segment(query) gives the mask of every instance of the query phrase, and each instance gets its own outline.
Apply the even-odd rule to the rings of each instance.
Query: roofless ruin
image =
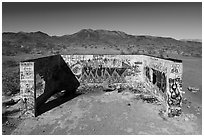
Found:
[[[173,116],[181,114],[182,94],[181,90],[182,88],[182,61],[168,58],[160,58],[147,55],[54,55],[20,62],[20,94],[26,105],[22,106],[23,111],[29,116],[37,116],[37,110],[40,105],[44,103],[53,95],[58,92],[64,91],[70,93],[75,92],[77,88],[84,85],[89,86],[99,86],[106,82],[108,82],[110,86],[117,88],[122,88],[120,87],[135,89],[148,93],[156,97],[160,101],[165,103],[166,109],[168,116]]]

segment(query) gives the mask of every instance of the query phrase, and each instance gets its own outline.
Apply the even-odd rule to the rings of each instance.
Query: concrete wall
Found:
[[[183,74],[182,62],[178,60],[172,60],[164,59],[148,56],[143,56],[144,68],[144,77],[146,85],[146,89],[150,88],[155,90],[152,93],[160,99],[165,101],[167,106],[167,111],[170,117],[171,116],[178,115],[181,113],[182,97],[181,91],[182,89],[182,72]]]
[[[27,114],[25,115],[29,115],[34,116],[35,112],[35,89],[34,72],[34,62],[20,62],[20,93],[24,102],[24,104],[21,109],[24,111],[22,112]]]
[[[170,117],[179,114],[181,111],[181,102],[182,96],[181,92],[182,84],[182,62],[178,60],[166,59],[143,55],[56,55],[27,61],[21,63],[21,91],[24,96],[31,96],[27,98],[34,98],[35,106],[37,108],[43,103],[51,96],[56,93],[63,90],[67,90],[69,92],[74,91],[79,85],[100,85],[105,82],[111,85],[121,85],[125,87],[138,88],[142,89],[144,92],[148,92],[155,96],[160,100],[166,103],[167,112],[168,112]],[[28,89],[32,92],[27,93]],[[30,101],[30,105],[34,102]]]
[[[34,98],[34,103],[30,102],[34,104],[35,104],[32,112],[36,114],[37,116],[37,109],[44,103],[53,95],[58,92],[65,90],[71,94],[73,94],[80,84],[79,83],[75,76],[64,61],[60,55],[55,55],[57,56],[52,56],[41,58],[26,61],[34,64],[34,70],[31,71],[34,75],[34,82],[29,84],[31,85],[30,86],[34,87],[34,96],[30,97],[28,98]],[[25,89],[22,85],[22,91],[25,91]],[[20,70],[23,72],[23,69]]]
[[[169,116],[173,116],[178,113],[180,114],[181,113],[182,97],[182,92],[181,94],[182,86],[182,78],[183,68],[182,63],[177,63],[175,62],[170,64],[170,67],[167,84],[168,84],[167,91],[167,100],[168,112]]]
[[[172,115],[176,115],[180,113],[181,107],[181,103],[182,94],[181,96],[182,80],[182,62],[178,60],[170,59],[166,59],[155,57],[143,55],[62,55],[63,58],[77,78],[81,84],[100,84],[107,81],[112,85],[119,84],[125,86],[142,89],[145,85],[145,90],[142,91],[150,92],[153,95],[157,97],[160,101],[164,101],[167,105],[166,107],[168,112]],[[175,86],[177,88],[172,88]]]
[[[124,86],[128,86],[135,87],[135,88],[142,83],[143,79],[142,72],[143,74],[142,62],[142,58],[138,55],[62,55],[63,58],[77,78],[80,82],[82,84],[102,84],[103,82],[107,82],[111,85],[115,85],[119,84]]]

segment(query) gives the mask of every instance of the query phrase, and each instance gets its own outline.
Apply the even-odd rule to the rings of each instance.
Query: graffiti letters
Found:
[[[167,95],[167,103],[169,114],[169,115],[174,116],[180,115],[181,111],[182,97],[180,89],[181,83],[182,82],[181,78],[169,78],[169,91]],[[178,109],[175,109],[176,108]]]
[[[172,63],[170,72],[173,73],[180,73],[181,72],[181,68],[179,64],[173,64]]]
[[[34,63],[32,62],[21,62],[20,65],[20,89],[21,95],[24,101],[25,105],[24,104],[23,108],[25,111],[30,113],[30,115],[34,116]]]
[[[35,82],[34,79],[34,62],[21,62],[20,67],[20,91],[22,96],[28,104],[26,109],[34,110],[34,101],[35,97],[34,90],[39,87],[40,92],[35,95],[39,96],[43,94],[43,90],[47,89],[47,91],[55,88],[55,86],[51,87],[50,85],[54,85],[53,83],[59,82],[58,84],[67,85],[62,82],[65,78],[58,74],[62,72],[60,68],[68,68],[67,70],[78,83],[85,84],[101,84],[107,81],[111,84],[121,85],[133,88],[137,88],[142,90],[144,87],[148,87],[148,91],[152,92],[156,96],[161,96],[167,103],[167,110],[170,116],[179,115],[181,112],[181,103],[182,97],[181,93],[182,83],[182,64],[163,59],[137,55],[61,55],[65,63],[61,66],[55,65],[51,65],[51,67],[41,71],[40,63],[43,65],[44,62],[48,62],[47,64],[53,64],[45,60],[41,62],[35,67],[35,71],[38,70],[39,76],[35,75]],[[50,82],[49,86],[45,86],[46,81]],[[70,75],[68,79],[67,77],[66,81],[69,81]],[[66,74],[66,70],[62,75]],[[61,77],[63,80],[59,81]],[[58,62],[56,60],[56,65]],[[61,88],[59,86],[57,89]]]
[[[85,83],[101,83],[105,80],[109,79],[112,83],[124,83],[129,81],[126,81],[125,77],[134,77],[133,80],[137,80],[138,82],[139,77],[142,77],[140,73],[141,73],[141,69],[142,63],[141,59],[136,59],[131,56],[108,55],[107,55],[62,55],[63,59],[65,59],[65,60],[71,69],[73,73],[80,82]]]

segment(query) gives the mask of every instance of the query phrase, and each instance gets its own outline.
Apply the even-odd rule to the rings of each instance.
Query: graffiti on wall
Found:
[[[159,91],[163,91],[160,93],[164,93],[166,92],[167,82],[166,84],[167,79],[168,61],[163,59],[153,58],[155,57],[148,57],[147,55],[146,60],[144,60],[145,64],[144,62],[144,76],[146,77],[146,81],[147,80],[157,87]]]
[[[166,74],[164,73],[153,69],[153,74],[152,78],[153,76],[152,80],[153,78],[152,83],[155,84],[164,94],[166,91]]]
[[[34,116],[34,107],[35,103],[34,101],[35,97],[34,90],[34,63],[32,62],[21,62],[20,65],[20,91],[22,98],[24,102],[24,106],[22,106],[23,108],[21,109],[26,110],[24,111],[30,115]]]
[[[141,58],[140,56],[136,55],[63,55],[59,55],[60,59],[56,56],[39,59],[35,59],[35,82],[34,79],[34,62],[21,62],[20,67],[20,74],[21,94],[23,99],[26,104],[24,108],[30,113],[34,115],[34,109],[35,101],[39,104],[44,103],[47,99],[49,97],[59,90],[60,91],[66,89],[71,92],[71,89],[75,89],[79,86],[79,82],[82,84],[101,84],[107,81],[111,84],[121,84],[129,87],[144,89],[144,83],[148,83],[150,86],[151,92],[152,90],[156,96],[162,96],[162,100],[167,101],[167,110],[170,115],[175,115],[180,114],[181,110],[181,102],[182,94],[181,96],[182,80],[182,63],[176,63],[171,61],[148,57]],[[151,87],[152,84],[156,90],[154,92]],[[74,79],[76,80],[77,86],[74,86]],[[34,87],[37,89],[34,92]],[[69,85],[66,83],[72,83]]]
[[[164,98],[166,102],[167,106],[167,112],[170,117],[173,116],[177,116],[181,114],[181,106],[182,94],[181,96],[182,80],[181,78],[182,74],[182,63],[178,63],[167,60],[155,58],[153,57],[145,57],[144,64],[144,72],[143,74],[145,77],[146,82],[150,83],[158,88],[160,90],[155,91],[154,95],[155,94],[158,95]]]
[[[103,83],[104,81],[108,81],[111,83],[126,83],[133,84],[138,82],[141,81],[142,73],[141,75],[142,63],[141,59],[137,58],[135,57],[137,56],[110,55],[62,55],[63,58],[68,65],[71,69],[73,73],[80,82],[81,83]]]
[[[82,83],[102,83],[104,81],[108,80],[113,83],[125,83],[125,78],[124,80],[125,75],[123,75],[128,73],[124,73],[128,70],[125,68],[95,68],[87,67],[83,67],[82,74],[80,78],[79,78]]]
[[[45,88],[46,84],[45,79],[44,81],[43,77],[38,74],[36,74],[36,84],[35,82],[36,86],[36,98],[37,98],[44,93]]]
[[[163,60],[165,59],[160,59],[151,57],[149,59],[149,67],[150,67],[161,72],[166,73],[167,73],[167,68],[168,64],[167,66],[167,61]]]
[[[181,64],[172,64],[171,67],[170,73],[180,74],[182,70],[180,69],[182,69],[180,65]]]
[[[182,63],[173,62],[168,60],[160,59],[152,57],[146,57],[145,61],[144,62],[144,74],[146,78],[146,80],[150,81],[150,82],[158,87],[160,91],[163,91],[160,93],[166,93],[160,96],[164,96],[167,103],[167,112],[170,117],[173,116],[177,116],[181,114],[181,103],[182,97],[181,93],[182,83]],[[168,81],[168,86],[167,84]]]
[[[153,93],[152,91],[153,94],[163,100],[164,98],[165,100],[166,88],[167,86],[166,79],[167,81],[166,74],[164,73],[154,69],[147,66],[145,66],[144,69],[144,76],[146,77],[145,80],[148,84],[149,82],[148,87],[150,83],[150,86],[152,86],[148,88],[152,89],[153,86],[155,90],[154,91]]]
[[[21,62],[20,65],[20,85],[21,95],[24,102],[24,105],[22,105],[22,109],[24,113],[28,113],[32,114],[28,116],[36,116],[40,114],[45,110],[46,110],[50,107],[44,109],[44,105],[46,106],[50,97],[62,91],[65,91],[67,95],[68,94],[74,94],[77,88],[80,84],[71,70],[64,61],[60,55],[56,55],[52,56],[44,57],[41,58],[29,60],[26,62]]]
[[[181,91],[182,87],[182,65],[180,64],[172,64],[170,69],[169,82],[169,91],[167,95],[167,103],[169,116],[175,116],[175,115],[177,116],[181,114],[182,97]]]
[[[42,109],[42,106],[49,102],[49,98],[55,94],[60,92],[62,91],[66,91],[67,94],[72,94],[76,89],[79,85],[79,83],[75,76],[65,62],[61,55],[54,55],[52,56],[44,57],[36,59],[32,59],[31,61],[33,61],[35,65],[35,101],[36,115],[40,114],[40,110]]]

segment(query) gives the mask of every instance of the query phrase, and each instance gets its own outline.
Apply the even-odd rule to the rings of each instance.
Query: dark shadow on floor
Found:
[[[36,108],[36,117],[56,107],[59,106],[64,103],[82,94],[78,93],[74,93],[76,94],[65,94],[62,96],[58,97],[55,99],[45,103],[40,106],[41,107]]]
[[[2,124],[4,124],[7,120],[8,122],[8,117],[6,115],[2,114]]]

